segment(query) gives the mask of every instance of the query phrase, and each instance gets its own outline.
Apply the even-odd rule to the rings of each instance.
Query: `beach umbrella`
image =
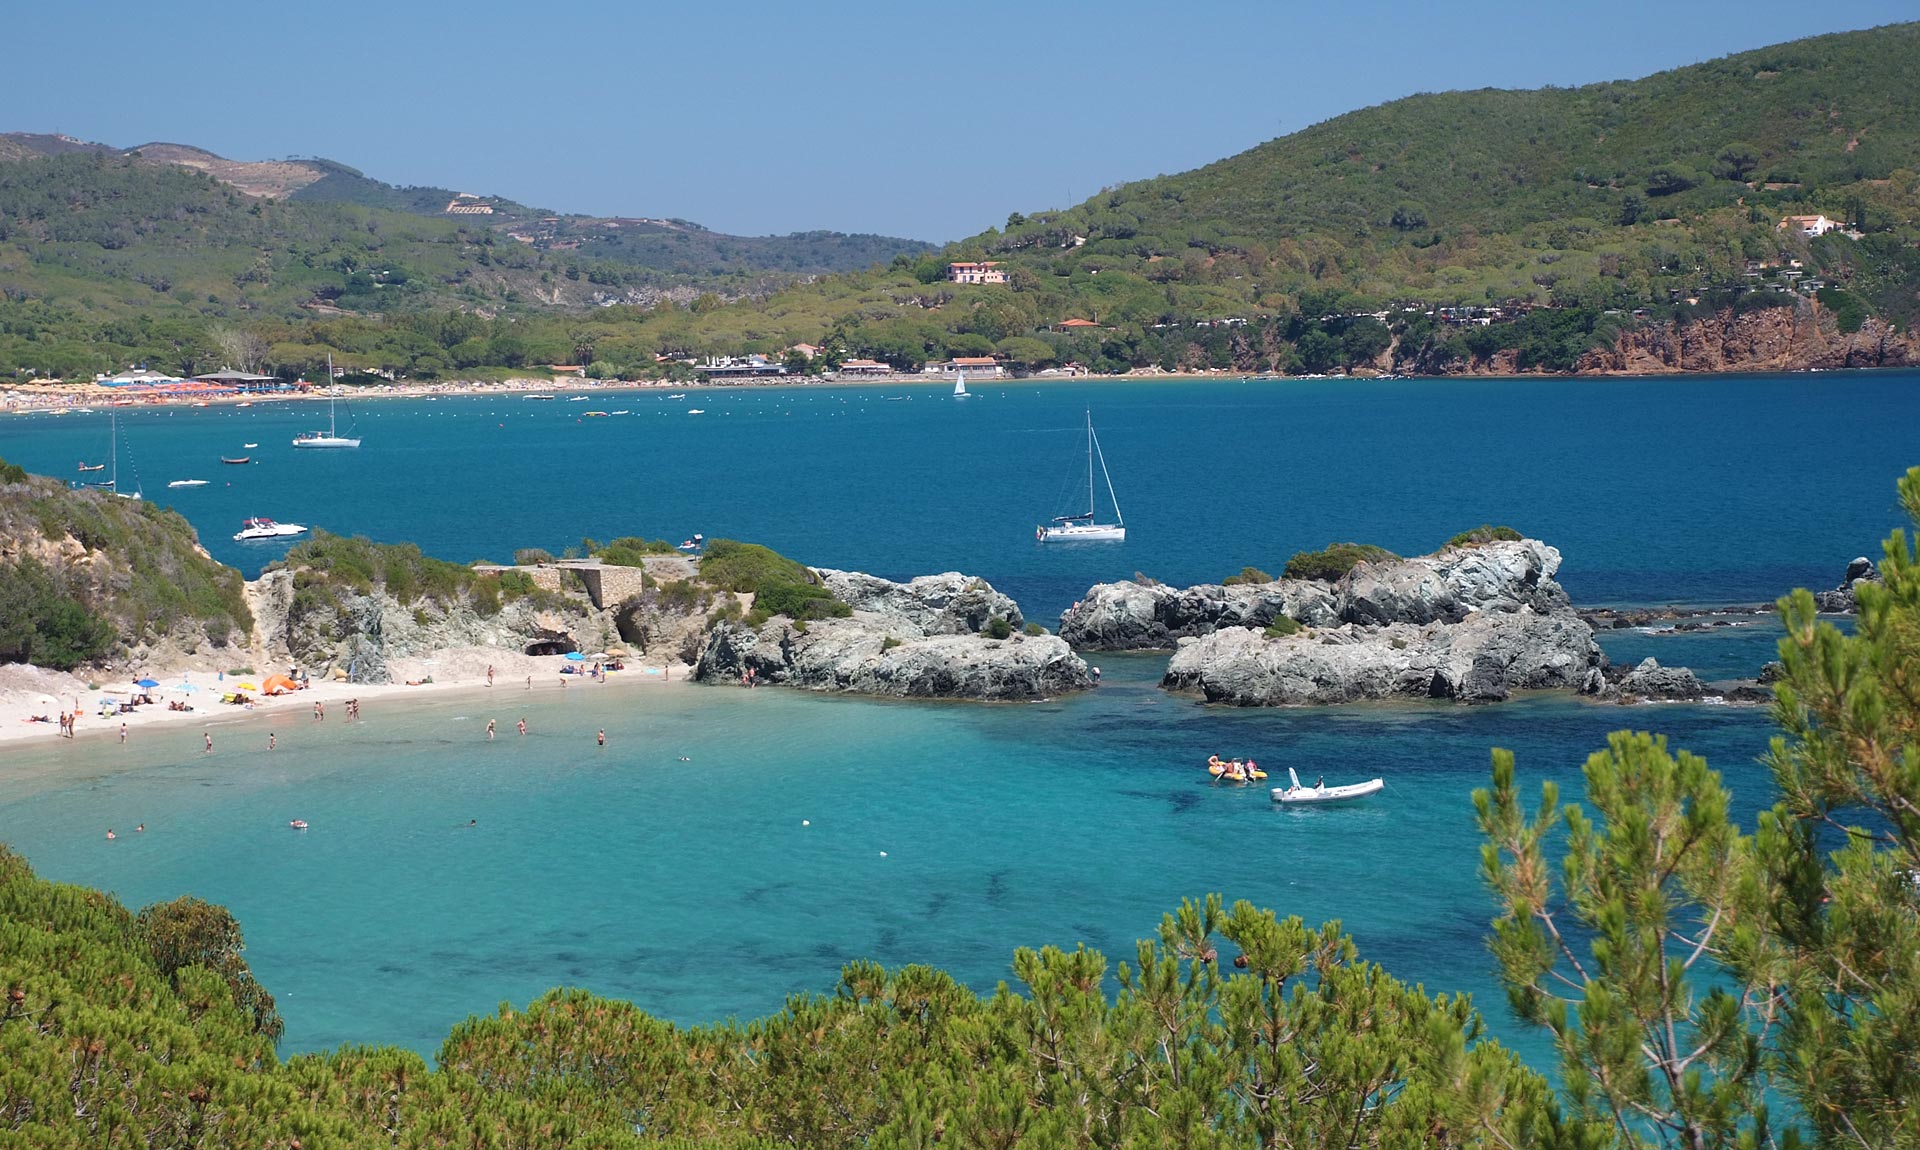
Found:
[[[142,679],[136,681],[136,685],[145,688],[153,688],[159,685],[157,681],[150,678]]]
[[[169,689],[189,693],[197,692],[198,688],[191,684],[184,681]]]
[[[564,656],[567,661],[584,661],[586,657],[583,653],[576,651],[569,652]]]

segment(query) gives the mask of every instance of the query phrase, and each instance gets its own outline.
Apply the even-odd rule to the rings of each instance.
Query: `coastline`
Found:
[[[1873,367],[1774,369],[1759,367],[1723,371],[1629,370],[1598,372],[1464,372],[1436,375],[1359,372],[1342,375],[1270,375],[1235,371],[1003,377],[978,381],[978,386],[1139,383],[1230,382],[1260,383],[1400,381],[1430,383],[1457,381],[1634,380],[1651,378],[1710,379],[1781,375],[1865,375],[1912,372],[1912,367]],[[944,378],[905,374],[882,378],[830,379],[823,376],[785,377],[764,381],[643,381],[515,378],[503,381],[449,381],[402,383],[346,389],[337,398],[353,401],[542,394],[579,395],[804,388],[867,389],[923,386],[944,394],[947,384]],[[0,414],[67,414],[77,409],[215,407],[306,402],[329,398],[325,391],[213,396],[133,394],[94,385],[15,385],[0,389]]]
[[[0,667],[0,749],[62,740],[55,715],[81,707],[72,742],[91,744],[117,738],[124,722],[129,737],[158,728],[229,728],[275,721],[311,720],[315,702],[328,708],[327,721],[345,720],[344,705],[351,698],[376,707],[417,699],[549,697],[570,689],[682,689],[693,684],[690,667],[683,664],[645,665],[630,662],[625,670],[610,672],[603,684],[581,676],[560,676],[563,656],[520,656],[500,651],[497,662],[512,668],[496,675],[495,686],[487,685],[483,664],[476,674],[456,652],[438,652],[461,665],[451,674],[420,683],[362,684],[316,680],[304,689],[270,697],[249,691],[255,702],[241,707],[219,702],[220,694],[244,682],[263,682],[256,676],[226,676],[200,668],[141,672],[162,685],[149,690],[156,702],[125,714],[101,714],[101,698],[127,698],[136,687],[106,686],[78,675],[18,664]],[[399,667],[438,664],[442,659],[397,661]],[[192,711],[169,711],[165,703],[176,700],[190,704]],[[36,715],[47,715],[48,723],[29,721]]]

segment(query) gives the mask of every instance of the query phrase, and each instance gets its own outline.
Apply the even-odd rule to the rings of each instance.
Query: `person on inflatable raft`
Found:
[[[1217,780],[1222,779],[1233,782],[1246,782],[1264,779],[1268,776],[1253,760],[1222,760],[1217,754],[1210,756],[1207,764],[1209,773]]]

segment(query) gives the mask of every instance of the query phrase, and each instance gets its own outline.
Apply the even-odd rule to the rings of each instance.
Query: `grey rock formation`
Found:
[[[1619,691],[1622,697],[1645,700],[1691,700],[1705,697],[1709,692],[1690,669],[1683,667],[1662,667],[1655,658],[1650,657],[1645,659],[1619,681]]]
[[[1882,578],[1874,564],[1867,557],[1861,556],[1850,562],[1838,587],[1830,591],[1815,592],[1814,597],[1819,611],[1830,613],[1854,613],[1857,609],[1856,586],[1862,582],[1878,582]]]
[[[1605,684],[1605,658],[1554,578],[1562,557],[1537,539],[1450,548],[1417,558],[1361,564],[1335,583],[1293,580],[1235,587],[1205,586],[1179,590],[1126,583],[1097,586],[1062,618],[1062,636],[1077,645],[1106,649],[1178,645],[1162,683],[1168,689],[1197,692],[1210,701],[1249,706],[1336,703],[1401,696],[1441,698],[1465,702],[1498,701],[1521,689],[1595,690]],[[1280,614],[1306,626],[1298,633],[1270,638],[1265,628]]]
[[[1202,585],[1183,589],[1130,582],[1097,585],[1061,617],[1060,636],[1079,650],[1147,650],[1172,648],[1179,639],[1203,635],[1223,627],[1267,627],[1281,614],[1312,625],[1338,623],[1339,609],[1332,585],[1310,581],[1284,580],[1263,584],[1237,585]]]
[[[1525,607],[1515,611],[1478,612],[1458,623],[1365,625],[1349,623],[1275,639],[1245,628],[1230,628],[1183,642],[1171,660],[1162,684],[1169,689],[1198,692],[1209,701],[1245,706],[1332,704],[1395,697],[1425,697],[1467,702],[1497,702],[1522,689],[1581,689],[1602,663],[1590,630],[1568,610],[1543,615]]]
[[[856,611],[923,634],[971,634],[981,631],[994,616],[1005,619],[1016,632],[1024,626],[1024,618],[1013,599],[997,591],[984,580],[953,572],[916,577],[905,585],[862,573],[825,569],[815,569],[828,590]]]
[[[733,621],[712,628],[693,671],[696,680],[735,684],[751,668],[757,682],[812,690],[904,698],[942,698],[1002,701],[1041,699],[1092,686],[1087,664],[1058,636],[1018,634],[1023,619],[1015,603],[983,581],[952,573],[921,578],[902,584],[852,572],[820,571],[824,583],[855,608],[850,618],[809,621],[803,630],[784,618],[774,618],[757,630]],[[982,630],[995,617],[1005,619],[1016,632],[1007,639],[994,639]]]

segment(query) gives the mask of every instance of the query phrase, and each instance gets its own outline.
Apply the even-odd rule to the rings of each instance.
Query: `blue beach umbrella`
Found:
[[[576,651],[565,654],[565,659],[569,661],[584,661],[585,657],[583,653]]]
[[[197,692],[198,688],[191,684],[184,681],[169,689],[177,691],[191,693]]]
[[[150,678],[137,680],[136,685],[145,688],[153,688],[159,685],[157,681]]]

